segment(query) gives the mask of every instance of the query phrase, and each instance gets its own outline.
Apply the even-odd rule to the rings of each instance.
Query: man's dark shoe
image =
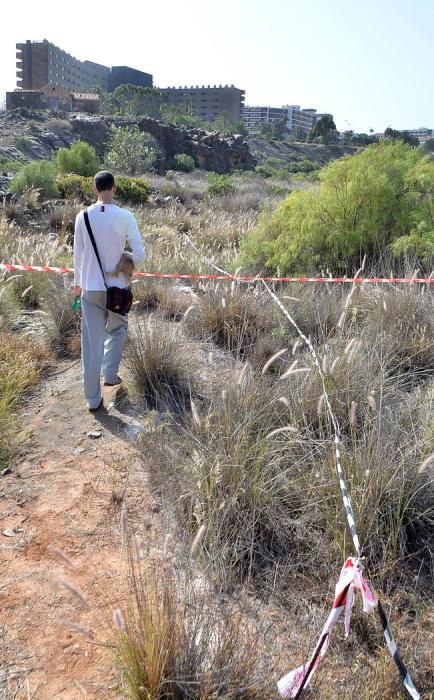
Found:
[[[104,382],[104,386],[116,386],[122,383],[122,379],[118,376],[116,380],[113,382]]]
[[[98,411],[103,408],[103,398],[102,398],[98,406],[94,408],[88,408],[89,412],[94,413]]]

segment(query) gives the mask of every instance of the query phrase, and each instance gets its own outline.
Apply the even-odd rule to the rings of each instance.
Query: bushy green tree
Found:
[[[177,125],[182,125],[191,128],[206,128],[206,123],[197,114],[194,109],[191,100],[190,102],[187,98],[184,103],[179,105],[169,104],[162,104],[160,109],[161,117],[165,123],[169,123]]]
[[[317,168],[314,162],[309,159],[303,159],[300,161],[296,161],[289,164],[288,168],[289,172],[294,173],[306,173],[311,172]]]
[[[58,178],[57,184],[61,198],[72,200],[79,200],[86,203],[96,198],[93,188],[93,178],[71,174]],[[115,199],[120,202],[139,203],[143,203],[147,200],[150,188],[149,183],[140,178],[120,177],[116,177],[116,188]]]
[[[323,144],[328,144],[336,133],[336,126],[333,119],[331,115],[326,114],[319,119],[316,124],[312,132],[313,137],[320,137]]]
[[[243,239],[240,263],[283,272],[300,273],[329,266],[334,271],[354,271],[365,254],[370,262],[377,262],[388,249],[397,255],[413,251],[427,261],[434,253],[434,164],[429,157],[423,157],[419,149],[414,149],[400,141],[392,142],[385,141],[368,147],[359,153],[333,162],[320,171],[320,187],[313,191],[295,191],[273,212],[263,212],[257,227]]]
[[[385,138],[393,140],[402,140],[403,142],[416,147],[420,144],[417,138],[413,136],[407,131],[397,131],[390,127],[387,127],[384,133]]]
[[[100,104],[101,113],[109,114],[113,114],[129,116],[146,116],[154,118],[159,118],[162,99],[162,92],[154,88],[138,86],[131,84],[123,84],[116,87],[114,91],[110,92],[99,90]]]
[[[283,140],[288,132],[287,127],[287,123],[285,119],[281,119],[261,124],[260,136],[265,139],[270,139]]]
[[[108,166],[117,172],[122,173],[126,173],[134,176],[138,172],[150,169],[157,156],[157,151],[154,145],[154,140],[150,136],[143,133],[136,126],[118,127],[113,126],[105,158]]]
[[[71,200],[78,200],[84,202],[90,201],[96,197],[93,190],[93,178],[89,176],[85,176],[74,174],[69,174],[58,177],[56,183],[61,198]]]
[[[94,147],[83,141],[79,141],[68,148],[62,148],[57,151],[53,159],[54,164],[58,171],[61,175],[68,174],[77,174],[85,177],[92,176],[100,169],[100,163]]]
[[[224,112],[217,116],[213,121],[208,123],[207,126],[209,130],[216,131],[229,134],[240,134],[246,137],[248,133],[247,129],[246,124],[242,118],[237,121],[233,121],[228,113]]]

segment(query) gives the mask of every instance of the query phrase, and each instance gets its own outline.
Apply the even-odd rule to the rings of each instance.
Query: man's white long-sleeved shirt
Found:
[[[133,260],[136,268],[145,260],[145,253],[136,219],[132,213],[113,204],[105,204],[99,201],[89,207],[88,211],[90,223],[105,275],[105,281],[108,286],[126,287],[129,283],[124,274],[114,275],[114,271],[124,251],[127,243],[131,249]],[[87,291],[105,291],[106,287],[84,220],[83,211],[76,216],[74,240],[74,267],[75,285]]]

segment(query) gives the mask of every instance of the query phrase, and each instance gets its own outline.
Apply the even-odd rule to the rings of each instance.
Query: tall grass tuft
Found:
[[[167,489],[171,487],[182,523],[192,535],[205,522],[207,526],[206,555],[225,586],[251,579],[272,580],[277,566],[287,569],[317,571],[327,559],[321,551],[323,544],[322,526],[305,497],[303,474],[307,468],[302,460],[313,460],[316,448],[308,443],[303,451],[303,437],[289,421],[290,415],[287,407],[278,400],[270,385],[243,370],[224,388],[221,398],[216,397],[207,412],[197,420],[194,415],[189,426],[177,438],[172,435],[171,444],[178,447],[170,468],[170,455],[163,454],[161,478]],[[275,434],[287,436],[284,442],[276,440]]]
[[[132,594],[127,609],[114,611],[114,646],[117,666],[121,674],[122,691],[129,700],[204,700],[218,698],[256,700],[275,697],[273,673],[274,659],[264,650],[260,650],[257,626],[246,619],[240,606],[218,606],[189,565],[181,573],[171,560],[140,562],[130,550],[130,586]]]
[[[81,343],[80,340],[80,316],[72,310],[71,305],[72,294],[68,284],[64,279],[55,277],[50,280],[50,284],[47,290],[45,302],[43,307],[46,313],[46,325],[48,338],[52,348],[59,357],[74,357],[80,354]]]
[[[139,320],[130,336],[126,350],[125,363],[130,374],[134,389],[149,408],[161,411],[172,410],[176,412],[183,411],[189,408],[191,396],[195,393],[197,385],[197,379],[195,375],[198,367],[190,348],[180,336],[175,329],[170,327],[160,319],[152,316],[146,321]]]
[[[239,359],[248,358],[255,354],[257,340],[267,334],[271,335],[275,321],[274,311],[263,295],[256,296],[254,292],[241,289],[236,285],[226,286],[220,287],[208,287],[200,298],[196,311],[189,316],[186,324],[193,334],[213,342],[219,347],[231,352]],[[270,355],[277,349],[272,345],[270,349]]]
[[[14,445],[13,434],[15,425],[14,418],[20,400],[26,392],[36,384],[42,372],[47,366],[51,358],[49,351],[42,344],[35,342],[29,343],[29,337],[16,335],[3,331],[0,335],[0,467],[6,466],[12,453]]]

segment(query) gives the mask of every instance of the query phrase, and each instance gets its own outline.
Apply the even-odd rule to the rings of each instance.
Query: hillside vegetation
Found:
[[[111,602],[115,621],[109,620],[109,646],[118,675],[116,694],[133,700],[275,698],[278,677],[310,656],[314,639],[327,617],[340,567],[352,548],[335,470],[333,428],[325,403],[321,376],[308,349],[261,283],[137,279],[122,377],[126,396],[139,424],[134,445],[126,445],[122,457],[130,470],[138,462],[168,525],[158,562],[149,553],[157,544],[140,519],[129,527],[122,494],[115,497],[123,507],[122,524],[129,568],[130,598]],[[434,691],[432,664],[434,544],[434,298],[429,285],[274,285],[274,292],[315,347],[342,437],[342,457],[360,534],[366,574],[390,613],[397,640],[417,686],[427,699]],[[330,164],[319,173],[319,181],[245,173],[218,175],[194,171],[168,172],[165,177],[152,173],[124,182],[125,199],[137,217],[148,254],[147,271],[208,274],[217,266],[234,270],[241,260],[246,270],[355,272],[366,254],[368,269],[387,270],[389,260],[402,267],[416,264],[428,272],[432,253],[434,165],[413,148],[384,142]],[[1,356],[3,382],[0,389],[0,423],[7,436],[0,444],[2,467],[13,467],[18,409],[30,388],[61,359],[68,361],[79,356],[79,316],[71,311],[72,279],[27,272],[3,275],[0,281]],[[42,199],[37,182],[31,180],[1,207],[0,260],[71,265],[73,218],[90,196],[88,172],[58,173],[64,162],[75,171],[88,166],[90,151],[81,147],[44,165],[58,169],[50,176],[64,199]],[[405,698],[397,670],[385,652],[377,619],[355,611],[352,638],[344,643],[338,631],[309,695],[323,699]],[[24,378],[15,365],[18,356],[32,372]],[[144,196],[133,202],[137,189]]]

